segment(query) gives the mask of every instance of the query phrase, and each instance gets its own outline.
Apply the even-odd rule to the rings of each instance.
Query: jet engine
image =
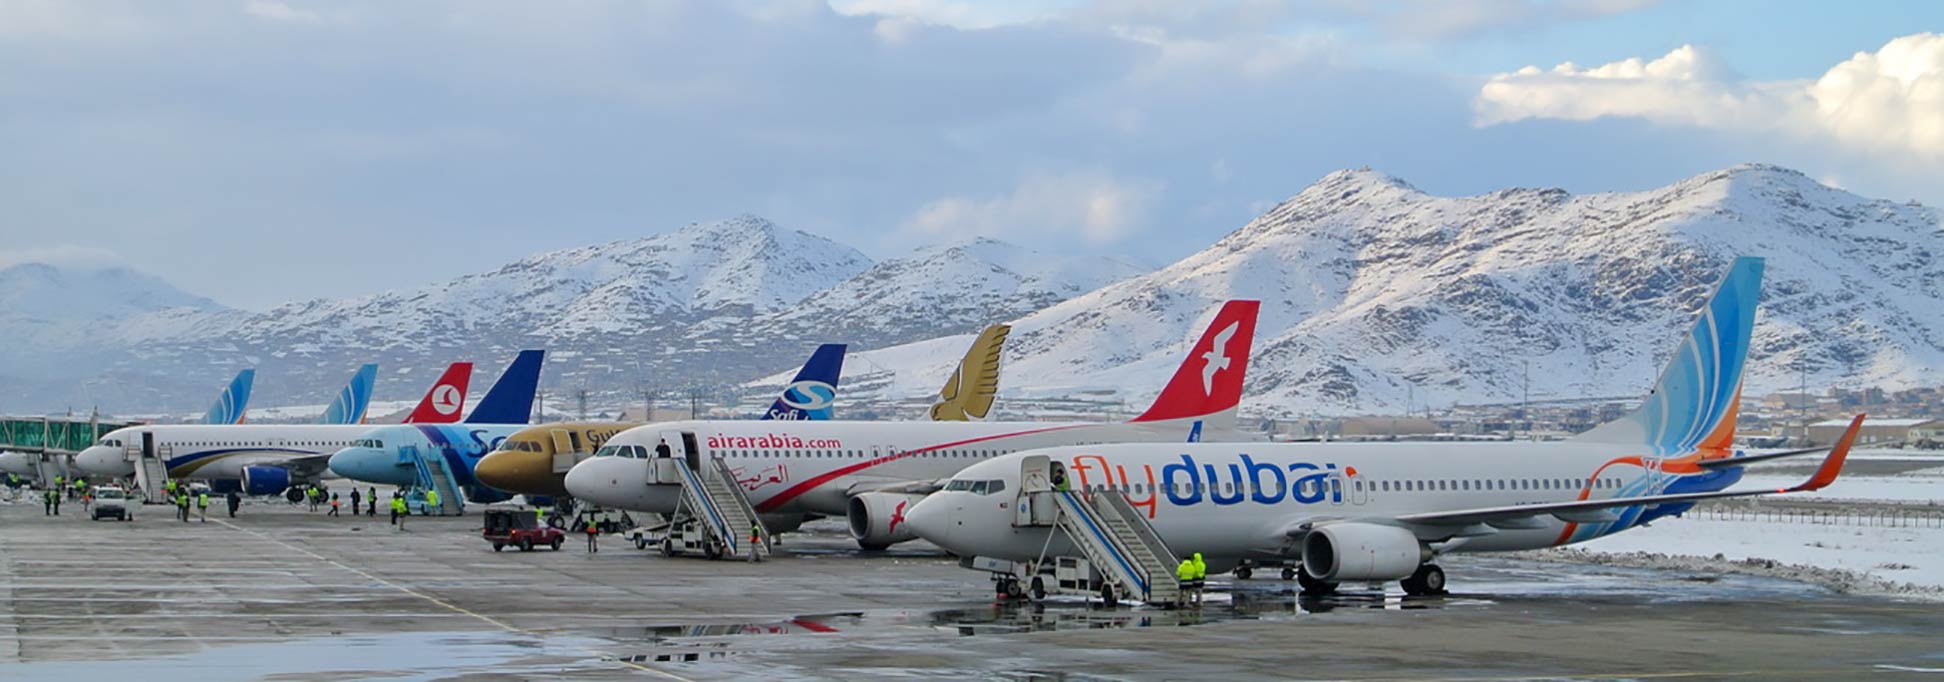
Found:
[[[913,539],[917,536],[904,522],[904,512],[924,497],[922,495],[876,492],[869,492],[852,497],[847,504],[848,521],[853,536],[865,550],[881,550],[893,544]]]
[[[1303,570],[1311,577],[1325,582],[1364,581],[1385,581],[1410,577],[1422,563],[1430,559],[1432,552],[1410,531],[1399,527],[1365,523],[1337,523],[1320,526],[1308,533],[1303,541],[1302,558]]]
[[[280,493],[289,488],[291,483],[288,470],[280,467],[256,465],[243,467],[243,491],[251,495],[268,495]]]

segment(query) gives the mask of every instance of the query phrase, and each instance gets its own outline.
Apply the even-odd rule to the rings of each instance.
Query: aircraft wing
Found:
[[[1394,521],[1411,524],[1446,525],[1467,525],[1479,523],[1504,522],[1543,515],[1556,515],[1569,520],[1596,519],[1598,514],[1610,509],[1726,498],[1755,496],[1817,490],[1827,486],[1836,479],[1860,430],[1864,415],[1857,415],[1815,473],[1805,482],[1791,488],[1690,493],[1491,507],[1413,514],[1396,517]]]
[[[331,454],[317,454],[258,463],[253,466],[272,466],[286,469],[292,481],[314,480],[321,477],[330,470],[328,464]]]
[[[896,482],[859,482],[846,490],[846,496],[850,497],[869,492],[878,492],[917,495],[927,495],[939,491],[949,482],[949,478],[941,479],[915,480]]]

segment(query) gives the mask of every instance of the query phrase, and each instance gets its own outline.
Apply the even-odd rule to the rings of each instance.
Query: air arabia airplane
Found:
[[[742,486],[766,525],[773,531],[791,529],[811,518],[847,515],[853,535],[865,549],[881,549],[915,537],[904,521],[904,512],[969,462],[1022,450],[1072,444],[1138,441],[1178,442],[1207,437],[1238,437],[1233,426],[1260,303],[1240,300],[1226,303],[1151,407],[1128,423],[985,422],[973,421],[894,422],[822,421],[784,422],[734,421],[681,421],[643,426],[622,433],[567,473],[566,487],[573,496],[605,507],[673,514],[682,493],[677,484],[651,483],[649,460],[662,442],[698,472],[708,458],[722,458],[729,467],[750,473]]]
[[[1064,469],[1072,489],[1052,495],[1121,495],[1148,520],[1164,544],[1176,554],[1202,553],[1213,570],[1226,570],[1241,560],[1300,560],[1300,581],[1306,593],[1329,593],[1341,582],[1401,581],[1408,595],[1443,594],[1446,576],[1434,559],[1448,553],[1527,550],[1582,542],[1683,513],[1701,500],[1819,490],[1835,480],[1863,417],[1859,415],[1807,482],[1784,489],[1729,490],[1750,463],[1815,452],[1819,449],[1746,456],[1732,445],[1741,381],[1764,266],[1758,258],[1737,259],[1642,405],[1630,415],[1561,442],[1417,443],[1159,443],[1050,448],[975,463],[908,513],[908,525],[920,536],[957,554],[1013,562],[1013,572],[997,579],[1038,580],[1025,566],[1053,556],[1081,556],[1064,534],[1020,518],[1024,493],[1047,490],[1054,469]]]
[[[92,476],[122,477],[134,473],[130,453],[162,458],[171,478],[242,482],[243,488],[254,494],[277,493],[292,484],[319,480],[326,472],[330,453],[347,446],[374,427],[356,422],[344,424],[287,425],[279,424],[203,425],[148,425],[123,428],[104,435],[100,442],[76,455],[75,465]],[[464,388],[461,377],[469,378],[470,363],[456,363],[445,371],[413,413],[438,413],[447,401],[463,406]],[[508,381],[508,377],[531,375],[525,382],[529,396],[536,386],[542,351],[524,351],[501,380]],[[368,399],[370,388],[368,382],[361,392]]]
[[[489,485],[493,482],[519,482],[527,479],[504,471],[509,462],[518,464],[518,457],[497,460],[501,472],[486,463],[502,455],[501,447],[514,435],[529,431],[545,432],[551,440],[552,431],[565,430],[576,443],[583,433],[603,439],[635,425],[608,423],[609,431],[587,425],[551,424],[532,426],[522,423],[488,423],[471,418],[465,426],[393,426],[376,429],[360,437],[354,445],[334,453],[328,462],[333,473],[353,480],[407,486],[417,483],[417,469],[413,456],[440,456],[470,502],[488,503],[506,500],[514,493],[545,494],[549,492]],[[765,412],[766,420],[827,419],[847,348],[844,344],[824,344],[818,348],[783,392],[782,396]],[[536,466],[551,471],[551,456]],[[556,486],[563,474],[552,474]]]

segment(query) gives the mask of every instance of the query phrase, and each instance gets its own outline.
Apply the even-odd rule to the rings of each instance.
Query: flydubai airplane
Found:
[[[1859,428],[1860,414],[1807,482],[1782,489],[1731,489],[1751,463],[1823,450],[1748,455],[1735,450],[1732,441],[1763,265],[1758,258],[1737,259],[1637,411],[1569,440],[1556,442],[1376,443],[1158,443],[1049,448],[974,463],[907,513],[909,529],[959,555],[1036,565],[1046,557],[1082,555],[1066,535],[1021,514],[1031,495],[1121,495],[1174,554],[1200,553],[1219,572],[1241,560],[1299,560],[1301,585],[1308,593],[1328,593],[1340,582],[1400,581],[1409,595],[1440,594],[1446,580],[1435,558],[1450,553],[1525,550],[1582,542],[1681,514],[1701,500],[1814,491],[1834,481]],[[1063,475],[1070,490],[1057,490],[1047,484]]]
[[[679,485],[654,482],[651,459],[662,443],[696,472],[712,457],[749,474],[741,483],[747,497],[770,528],[791,528],[810,518],[846,515],[858,544],[867,549],[880,549],[915,537],[904,523],[904,511],[969,462],[1021,450],[1073,444],[1138,441],[1180,442],[1202,437],[1235,438],[1234,423],[1259,303],[1239,300],[1225,304],[1149,410],[1127,423],[984,422],[970,421],[896,422],[818,421],[797,422],[681,421],[643,426],[620,434],[567,473],[566,487],[573,496],[605,507],[672,514],[682,493]]]
[[[76,466],[93,476],[119,477],[133,474],[134,457],[160,457],[171,478],[238,481],[252,494],[278,493],[292,484],[319,480],[327,473],[329,455],[374,428],[369,425],[354,423],[305,425],[147,425],[114,430],[75,457]],[[457,412],[465,397],[458,378],[470,376],[465,362],[449,368],[431,388],[414,414]],[[537,384],[543,351],[522,351],[501,380],[512,394],[525,393],[529,405]],[[369,383],[363,391],[368,400]]]
[[[242,424],[256,370],[247,368],[240,371],[225,388],[199,423],[206,424]],[[0,475],[9,473],[25,477],[37,476],[36,457],[21,452],[0,452]]]
[[[505,500],[513,493],[528,492],[483,484],[492,469],[484,464],[514,434],[535,429],[563,429],[565,425],[555,424],[532,428],[524,423],[470,423],[464,426],[393,426],[373,430],[331,456],[328,464],[333,472],[347,479],[403,486],[413,485],[418,479],[417,457],[438,456],[471,503],[489,503]],[[764,419],[828,419],[846,349],[845,344],[825,344],[819,347],[767,412]],[[615,434],[633,425],[609,424]],[[568,430],[578,439],[579,430]]]

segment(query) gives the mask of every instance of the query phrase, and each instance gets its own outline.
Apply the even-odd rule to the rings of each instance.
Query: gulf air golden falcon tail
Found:
[[[989,327],[980,333],[940,392],[938,401],[931,406],[930,415],[932,421],[980,421],[987,417],[995,400],[1004,345],[1011,329],[1010,325],[998,324]]]

